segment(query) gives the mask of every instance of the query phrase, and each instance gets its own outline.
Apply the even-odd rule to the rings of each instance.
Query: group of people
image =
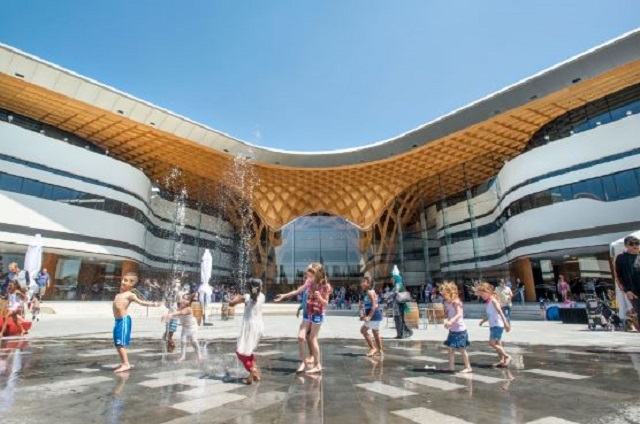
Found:
[[[236,295],[229,303],[231,307],[244,302],[245,306],[242,331],[238,339],[236,353],[239,359],[250,373],[249,377],[245,381],[248,385],[261,379],[254,353],[263,332],[262,309],[265,299],[262,289],[262,282],[258,279],[252,279],[249,283],[249,292],[244,295]],[[161,319],[167,325],[163,338],[166,342],[168,350],[172,352],[175,347],[173,336],[179,321],[182,327],[181,340],[181,353],[178,361],[186,360],[186,350],[188,343],[193,347],[198,361],[202,360],[198,337],[198,327],[191,304],[197,295],[183,290],[179,281],[174,281],[174,285],[166,301],[168,312]],[[143,296],[138,296],[133,289],[138,282],[138,274],[130,272],[122,276],[120,291],[115,297],[113,303],[113,312],[115,321],[113,329],[113,341],[117,352],[120,358],[120,365],[114,369],[115,374],[128,371],[132,368],[127,353],[127,347],[130,343],[132,327],[132,320],[127,308],[133,303],[148,307],[160,307],[162,302],[146,300]]]
[[[305,272],[305,283],[295,290],[275,296],[275,301],[280,302],[300,295],[302,316],[297,335],[299,364],[296,373],[316,374],[323,371],[318,337],[333,290],[329,282],[323,264],[311,263]],[[236,345],[236,356],[249,374],[244,380],[246,385],[262,380],[255,352],[264,331],[262,311],[265,300],[262,280],[250,279],[246,293],[237,295],[229,301],[230,306],[245,304],[243,321]],[[139,298],[132,290],[137,282],[137,275],[130,273],[123,275],[120,291],[113,301],[114,323],[113,340],[122,363],[113,371],[120,373],[131,369],[126,350],[130,340],[132,322],[127,310],[131,303],[155,307],[161,306],[159,302],[152,302]],[[457,351],[463,356],[465,374],[473,371],[466,350],[470,343],[464,319],[464,308],[455,283],[449,282],[438,287],[445,300],[447,317],[444,326],[450,331],[445,343],[449,352],[449,370],[454,371],[455,365],[454,356]],[[198,361],[202,359],[197,335],[198,329],[191,306],[192,296],[183,294],[178,283],[168,304],[169,311],[162,319],[167,324],[165,336],[169,347],[179,319],[182,323],[181,352],[179,360],[185,360],[187,344],[193,345]],[[380,325],[383,318],[380,297],[374,288],[374,281],[369,277],[363,277],[360,284],[363,294],[362,306],[359,318],[362,323],[361,332],[369,348],[368,357],[384,357],[384,347],[380,332]],[[500,359],[494,366],[507,367],[511,359],[502,346],[502,332],[510,330],[509,319],[501,307],[500,296],[491,284],[482,283],[476,286],[476,294],[485,301],[487,318],[480,322],[481,327],[488,320],[490,327],[489,343]],[[402,278],[396,268],[392,274],[394,281],[394,303],[398,312],[396,323],[400,338],[406,337],[405,332],[410,331],[404,322],[404,308],[409,298],[403,294],[407,290],[402,283]]]
[[[27,312],[27,306],[32,316],[32,321],[39,320],[39,316],[41,299],[50,283],[50,277],[45,267],[32,279],[27,270],[20,269],[17,263],[14,262],[9,264],[8,268],[9,272],[1,286],[0,291],[0,298],[4,304],[4,308],[0,308],[3,312],[1,316],[2,320],[2,327],[0,330],[0,338],[6,333],[9,323],[13,322],[21,335],[27,334],[28,329],[24,323]]]

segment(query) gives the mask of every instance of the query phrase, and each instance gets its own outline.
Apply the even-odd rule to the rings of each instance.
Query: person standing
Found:
[[[243,295],[238,295],[230,301],[230,306],[234,306],[241,303],[245,304],[243,320],[240,334],[237,340],[236,353],[238,358],[250,374],[244,381],[245,384],[251,384],[254,382],[259,382],[261,379],[256,357],[254,353],[264,332],[264,325],[262,312],[262,308],[265,302],[265,297],[262,291],[262,279],[252,278],[249,283],[250,292]]]
[[[136,303],[142,306],[160,307],[160,303],[141,300],[131,291],[138,282],[138,274],[131,272],[122,275],[120,289],[120,293],[115,296],[113,303],[113,311],[115,322],[113,330],[113,339],[115,347],[120,357],[121,363],[118,367],[114,369],[115,373],[125,372],[131,369],[126,350],[130,342],[132,320],[128,313],[128,309],[131,303]]]
[[[510,287],[507,286],[504,279],[501,279],[499,285],[496,290],[501,307],[506,319],[510,322],[511,317],[511,313],[513,293]]]
[[[378,296],[374,289],[373,280],[369,277],[364,277],[361,281],[361,287],[365,294],[363,302],[362,314],[360,319],[363,323],[361,327],[361,333],[365,339],[369,347],[369,351],[367,357],[384,355],[383,349],[383,345],[379,330],[381,322],[383,318],[379,305]],[[370,329],[373,336],[373,340],[369,334]]]
[[[403,292],[406,290],[403,283],[403,280],[396,265],[395,264],[392,273],[392,282],[394,285],[392,291],[392,303],[394,314],[394,321],[397,334],[396,339],[410,338],[413,334],[412,330],[409,329],[405,322],[405,313],[408,313],[410,309],[407,303],[398,301],[398,294]]]
[[[309,374],[319,373],[323,370],[320,361],[320,350],[318,340],[318,336],[321,326],[325,319],[325,309],[328,305],[329,297],[333,291],[325,272],[323,265],[319,263],[311,263],[307,268],[305,275],[305,284],[301,286],[297,289],[288,293],[277,295],[274,300],[277,302],[293,297],[305,291],[307,292],[306,303],[306,317],[301,324],[298,335],[298,342],[300,365],[296,372],[301,373],[305,372]],[[308,337],[312,347],[312,354],[314,358],[314,363],[312,369],[306,370],[305,346],[307,342]]]
[[[566,278],[562,275],[559,276],[558,291],[560,292],[562,301],[566,303],[568,299],[567,296],[570,290],[570,286],[565,279]]]
[[[10,281],[11,280],[17,281],[20,289],[25,291],[29,289],[29,273],[25,270],[21,270],[16,262],[12,262],[14,263],[9,264],[8,268],[10,272],[9,277]]]
[[[489,322],[490,332],[489,345],[497,351],[500,361],[493,365],[493,367],[507,367],[511,361],[511,357],[504,348],[502,340],[503,332],[509,332],[511,328],[509,322],[506,318],[501,309],[500,304],[493,286],[487,282],[477,285],[476,292],[486,305],[486,316],[480,321],[479,325],[482,326],[487,321]]]
[[[519,303],[520,303],[522,307],[524,307],[525,295],[525,287],[524,285],[518,277],[516,280],[516,292],[518,297]]]
[[[199,363],[202,359],[198,338],[198,326],[191,307],[191,302],[187,299],[182,299],[178,310],[165,315],[162,320],[164,323],[168,323],[172,319],[179,318],[182,327],[181,340],[181,355],[177,362],[183,362],[186,358],[186,353],[187,343],[190,343],[194,350]]]
[[[50,276],[46,268],[42,268],[40,272],[37,274],[36,281],[38,287],[40,298],[44,296],[46,291],[49,286],[50,282]]]
[[[460,373],[471,373],[472,369],[470,363],[468,354],[466,350],[470,344],[467,329],[464,320],[463,304],[460,299],[457,286],[454,282],[446,282],[439,288],[445,301],[447,319],[444,323],[444,327],[449,330],[448,337],[444,344],[448,349],[449,366],[448,371],[455,372],[455,352],[457,351],[461,354],[464,364],[464,368]]]
[[[616,257],[615,262],[616,282],[631,304],[637,316],[640,317],[640,240],[633,236],[629,236],[624,239],[626,251]]]

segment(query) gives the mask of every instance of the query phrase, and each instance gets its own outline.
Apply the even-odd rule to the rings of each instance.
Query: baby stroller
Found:
[[[619,317],[614,309],[610,307],[610,305],[596,298],[590,298],[586,300],[586,307],[588,322],[588,328],[593,331],[596,330],[597,326],[601,326],[604,329],[611,331],[622,330],[623,328],[622,321]]]

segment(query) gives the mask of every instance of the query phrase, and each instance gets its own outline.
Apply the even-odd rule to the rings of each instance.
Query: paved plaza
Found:
[[[4,423],[150,423],[157,424],[224,423],[532,423],[543,424],[640,422],[640,407],[637,402],[640,379],[640,335],[631,333],[588,332],[581,326],[544,322],[517,322],[505,341],[515,360],[508,370],[491,369],[495,357],[486,344],[488,329],[478,327],[476,320],[469,320],[472,342],[470,352],[474,372],[471,376],[441,372],[447,358],[441,342],[446,334],[442,326],[416,330],[413,340],[393,341],[394,329],[383,327],[386,346],[385,358],[367,358],[365,344],[359,337],[356,317],[329,317],[321,333],[324,374],[315,376],[296,375],[297,349],[293,337],[298,322],[293,315],[265,316],[266,335],[258,350],[264,381],[251,386],[242,385],[243,369],[233,354],[239,319],[226,321],[213,317],[213,326],[204,327],[200,334],[207,358],[199,365],[190,351],[185,363],[176,363],[177,354],[166,353],[160,340],[162,326],[155,315],[135,317],[133,340],[129,351],[134,370],[119,376],[111,371],[118,359],[110,339],[110,318],[44,315],[27,339],[4,339],[1,352],[0,405]]]

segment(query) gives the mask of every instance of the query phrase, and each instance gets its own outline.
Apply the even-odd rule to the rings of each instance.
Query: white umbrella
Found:
[[[203,255],[201,262],[201,284],[198,290],[198,294],[199,300],[202,305],[203,309],[203,324],[206,320],[206,305],[210,302],[210,298],[212,294],[212,290],[209,283],[212,273],[213,259],[209,249],[206,249]]]
[[[36,234],[29,246],[26,253],[23,267],[29,274],[29,282],[28,282],[30,290],[35,291],[37,273],[41,270],[42,262],[42,239],[40,234]]]

